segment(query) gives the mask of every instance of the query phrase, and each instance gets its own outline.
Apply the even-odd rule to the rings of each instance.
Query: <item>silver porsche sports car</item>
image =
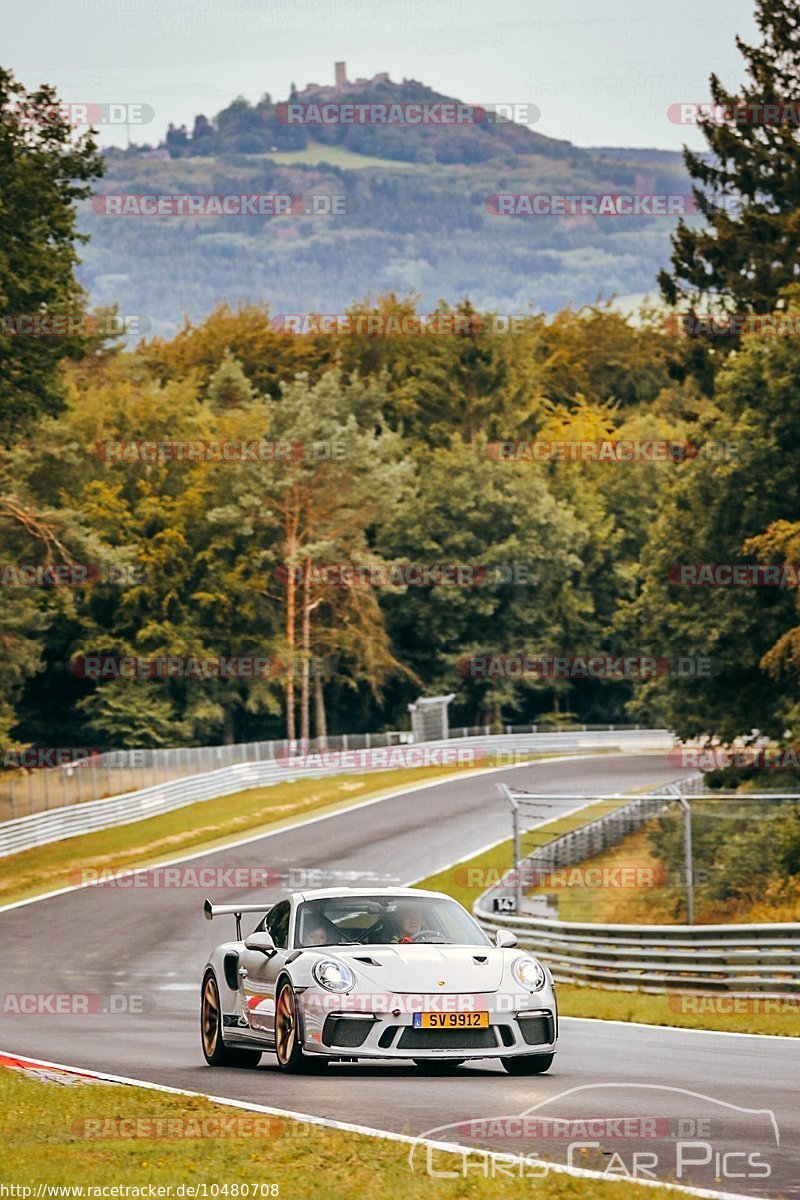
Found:
[[[550,1068],[556,1048],[557,1012],[553,981],[547,969],[531,954],[516,948],[516,938],[507,931],[499,931],[493,943],[462,906],[445,894],[425,890],[329,888],[295,893],[273,905],[204,903],[208,920],[225,913],[236,917],[236,940],[218,945],[205,967],[201,996],[201,1029],[203,1054],[210,1066],[257,1066],[263,1051],[275,1051],[280,1069],[295,1073],[337,1061],[413,1059],[419,1066],[455,1066],[467,1060],[499,1059],[510,1074],[538,1074]],[[242,914],[264,914],[254,931],[242,940]]]

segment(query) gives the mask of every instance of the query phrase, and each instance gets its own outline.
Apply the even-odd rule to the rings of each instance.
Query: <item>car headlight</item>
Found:
[[[539,991],[545,986],[547,979],[543,966],[535,959],[530,957],[521,957],[516,959],[512,966],[512,972],[517,982],[523,987],[531,991]]]
[[[324,959],[315,963],[312,969],[312,973],[316,981],[325,989],[337,993],[347,992],[355,986],[356,980],[354,973],[347,965],[332,959]]]

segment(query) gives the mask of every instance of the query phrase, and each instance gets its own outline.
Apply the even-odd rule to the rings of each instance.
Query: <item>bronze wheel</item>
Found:
[[[204,980],[201,999],[201,1037],[203,1053],[207,1063],[212,1066],[251,1067],[257,1066],[261,1057],[261,1051],[230,1048],[225,1046],[222,1036],[222,1013],[218,986],[214,974],[209,970]]]
[[[286,1072],[296,1073],[306,1069],[307,1060],[303,1054],[300,1041],[296,999],[291,984],[288,980],[284,980],[278,991],[275,1014],[275,1047],[279,1068]]]
[[[206,978],[202,994],[201,1013],[201,1034],[204,1055],[208,1063],[213,1063],[218,1052],[221,1039],[220,1028],[220,1015],[219,994],[214,976],[210,974]]]

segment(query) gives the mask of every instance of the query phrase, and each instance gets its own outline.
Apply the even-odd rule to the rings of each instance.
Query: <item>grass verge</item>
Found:
[[[218,849],[237,837],[269,832],[302,818],[364,802],[425,783],[498,765],[520,765],[489,757],[470,766],[458,765],[417,767],[294,781],[250,790],[189,805],[160,816],[64,840],[11,855],[1,860],[0,907],[97,877],[98,872],[108,873],[130,868],[150,866],[186,853]],[[526,761],[535,762],[553,758],[552,754],[533,755]]]
[[[497,883],[503,872],[513,867],[513,844],[510,838],[475,856],[449,866],[423,880],[416,881],[414,886],[442,891],[452,896],[471,912],[474,903],[487,888]],[[555,818],[535,830],[535,843],[531,835],[525,836],[524,853],[530,853],[535,847],[546,843],[628,803],[629,797],[598,801],[593,804],[588,804],[572,815]]]
[[[159,816],[36,847],[4,858],[0,883],[0,905],[35,896],[105,872],[150,865],[188,852],[222,847],[229,839],[266,832],[304,817],[366,801],[465,770],[450,766],[413,768],[296,781],[253,789],[189,805]]]
[[[290,151],[277,151],[264,156],[269,161],[284,165],[304,164],[309,165],[332,165],[347,169],[379,168],[406,169],[412,168],[415,164],[406,161],[387,159],[369,155],[362,155],[343,147],[311,142],[305,149]]]
[[[4,1181],[29,1189],[34,1197],[39,1186],[87,1188],[122,1186],[138,1188],[206,1185],[208,1196],[215,1184],[221,1197],[242,1197],[247,1184],[251,1200],[276,1195],[288,1200],[318,1200],[319,1196],[356,1195],[362,1200],[423,1200],[429,1196],[450,1200],[627,1200],[640,1194],[633,1184],[552,1174],[542,1178],[511,1178],[505,1173],[487,1177],[477,1173],[477,1160],[471,1159],[472,1171],[462,1177],[462,1157],[435,1151],[433,1165],[438,1172],[455,1171],[455,1179],[432,1178],[425,1170],[425,1154],[417,1151],[418,1168],[411,1171],[408,1145],[221,1106],[203,1098],[176,1096],[128,1086],[92,1084],[65,1087],[32,1079],[15,1070],[0,1067],[0,1105],[4,1113]],[[170,1137],[113,1136],[119,1129],[143,1133],[173,1131]],[[228,1122],[227,1130],[249,1136],[219,1136],[220,1122]]]
[[[531,891],[529,895],[547,895],[557,907],[559,920],[582,922],[589,921],[607,924],[679,924],[685,921],[685,890],[682,878],[674,882],[653,849],[649,833],[656,823],[650,822],[617,844],[575,866],[558,870]],[[783,879],[773,879],[762,885],[759,899],[754,903],[740,897],[724,900],[710,899],[702,884],[695,889],[695,920],[700,924],[800,922],[800,879]],[[594,872],[596,878],[621,880],[618,886],[590,886],[588,871]]]
[[[559,1013],[563,1016],[618,1020],[681,1028],[800,1037],[800,999],[790,996],[780,999],[747,999],[715,994],[701,995],[689,991],[667,995],[558,984]],[[514,865],[511,839],[499,843],[482,853],[459,862],[416,883],[417,887],[438,890],[453,896],[470,911],[481,893],[498,881],[500,874]],[[540,827],[542,844],[575,828],[625,802],[617,800],[589,806],[569,817],[560,818]],[[572,910],[571,918],[561,915],[561,919],[588,920],[585,904],[589,902],[586,896],[580,917]],[[612,921],[609,916],[597,916],[598,920]]]

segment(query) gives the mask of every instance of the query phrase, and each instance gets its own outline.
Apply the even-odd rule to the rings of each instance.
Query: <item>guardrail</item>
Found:
[[[499,883],[482,894],[472,908],[476,917],[487,932],[508,929],[515,933],[521,946],[531,950],[547,964],[557,982],[630,991],[662,992],[679,991],[722,991],[738,995],[762,997],[800,993],[800,923],[677,925],[634,925],[569,922],[553,918],[494,911],[494,899],[513,890],[516,882],[508,873]],[[523,860],[525,869],[543,872],[582,861],[615,843],[659,810],[658,800],[633,800],[629,804],[548,843]],[[699,776],[680,789],[686,796],[698,791]],[[675,787],[660,789],[665,804],[677,793]]]
[[[224,745],[102,751],[74,751],[71,759],[56,766],[24,769],[29,760],[27,752],[9,753],[8,759],[19,762],[21,769],[0,771],[0,821],[68,805],[81,803],[167,783],[176,779],[205,773],[242,763],[276,760],[295,751],[302,743],[279,739]],[[310,740],[307,749],[356,750],[399,745],[413,740],[410,732],[391,731],[382,733],[346,734]],[[33,762],[38,760],[34,749]]]
[[[376,733],[340,734],[305,741],[278,739],[224,745],[102,751],[84,750],[72,751],[70,759],[51,766],[39,766],[37,750],[31,752],[33,769],[26,768],[31,759],[28,752],[9,753],[5,758],[18,763],[18,769],[0,770],[0,822],[71,804],[83,803],[164,784],[179,778],[206,773],[240,763],[270,762],[298,752],[349,752],[411,744],[415,739],[410,731],[386,731]],[[639,730],[639,726],[585,725],[554,727],[533,724],[525,726],[504,726],[504,734],[614,731]],[[448,740],[491,735],[491,729],[486,726],[450,729]],[[52,747],[52,753],[65,753]]]
[[[193,803],[281,782],[354,772],[384,770],[399,766],[448,764],[479,765],[491,755],[511,764],[522,757],[545,753],[608,750],[668,751],[675,742],[670,731],[629,729],[604,732],[492,735],[416,744],[408,746],[286,755],[284,759],[246,762],[119,795],[57,808],[0,823],[0,857],[63,839],[156,816]]]

